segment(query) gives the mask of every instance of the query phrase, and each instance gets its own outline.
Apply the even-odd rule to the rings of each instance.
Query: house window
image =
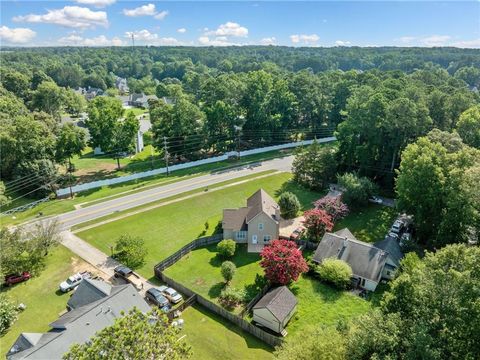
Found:
[[[387,276],[391,276],[391,272],[390,271],[386,271]]]
[[[264,238],[264,242],[269,242],[271,240],[271,236],[269,235],[265,235]]]
[[[365,285],[365,279],[361,279],[361,286],[364,287]]]
[[[239,240],[245,240],[247,237],[247,231],[238,231],[236,235],[236,239]]]
[[[264,224],[263,223],[259,223],[258,226],[258,230],[263,230],[264,228]]]

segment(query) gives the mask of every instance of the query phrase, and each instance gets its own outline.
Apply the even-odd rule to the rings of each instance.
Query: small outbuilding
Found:
[[[279,334],[286,335],[285,327],[295,312],[297,304],[297,300],[293,293],[285,286],[281,286],[270,290],[257,302],[253,308],[253,321],[260,325],[265,327]]]

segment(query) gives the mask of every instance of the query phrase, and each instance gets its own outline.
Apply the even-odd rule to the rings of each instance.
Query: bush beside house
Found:
[[[332,258],[328,258],[330,259],[326,259],[318,266],[316,271],[322,281],[333,285],[338,288],[342,289],[346,289],[350,283],[352,275],[352,270],[350,266],[344,261]]]
[[[281,216],[285,219],[295,218],[297,214],[301,207],[300,203],[296,195],[290,192],[283,192],[280,196],[278,203],[280,207]]]
[[[234,256],[236,248],[236,243],[234,240],[228,239],[224,239],[217,244],[217,250],[220,255],[225,258],[230,258]]]

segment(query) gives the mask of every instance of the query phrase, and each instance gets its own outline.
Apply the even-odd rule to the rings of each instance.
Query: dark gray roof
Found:
[[[247,199],[247,207],[244,207],[236,209],[224,209],[223,214],[222,228],[235,231],[243,230],[247,230],[247,223],[261,212],[263,212],[277,222],[280,220],[275,218],[276,210],[280,209],[277,203],[270,197],[267,192],[262,189],[260,189]]]
[[[246,230],[247,228],[246,221],[246,217],[251,208],[246,207],[236,209],[224,209],[223,213],[222,228],[235,231]]]
[[[380,281],[382,273],[388,254],[383,250],[376,247],[371,244],[365,243],[357,240],[339,236],[333,233],[326,233],[320,242],[314,254],[313,260],[320,263],[327,258],[333,258],[343,260],[351,266],[353,275],[378,282]]]
[[[53,331],[43,334],[37,342],[33,344],[34,341],[25,341],[26,334],[20,335],[21,341],[24,346],[16,349],[16,352],[8,355],[8,359],[61,359],[64,353],[66,353],[74,343],[83,343],[87,341],[96,333],[104,328],[113,324],[116,318],[121,317],[123,312],[127,312],[131,309],[135,307],[143,312],[147,312],[151,309],[142,297],[131,284],[127,284],[113,287],[110,295],[95,302],[76,309],[65,314],[52,324],[56,326]],[[37,335],[34,339],[38,339]]]
[[[105,297],[109,295],[112,289],[111,285],[103,281],[96,280],[90,279],[84,279],[77,288],[67,303],[67,306],[71,309],[75,309],[91,303]]]
[[[387,252],[389,256],[396,265],[398,267],[400,263],[400,262],[404,255],[397,240],[395,238],[387,236],[384,240],[379,241],[374,244],[377,248],[381,249]]]
[[[253,310],[265,308],[269,310],[272,314],[279,322],[283,322],[291,312],[297,304],[297,300],[293,293],[285,286],[281,286],[273,289],[268,292],[254,305]]]
[[[271,217],[273,220],[278,221],[275,217],[276,212],[279,208],[278,204],[274,200],[264,189],[260,189],[247,199],[247,206],[250,210],[247,215],[246,220],[247,224],[251,220],[261,212],[263,212]]]
[[[343,229],[336,231],[335,234],[341,237],[345,238],[345,237],[350,239],[357,240],[355,236],[352,234],[348,228],[343,228]]]

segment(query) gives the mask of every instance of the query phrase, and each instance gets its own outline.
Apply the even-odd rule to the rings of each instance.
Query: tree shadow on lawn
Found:
[[[312,203],[320,198],[326,194],[326,191],[322,191],[320,192],[311,190],[304,187],[298,184],[292,180],[289,180],[282,184],[281,188],[275,191],[275,196],[278,197],[284,192],[290,192],[296,195],[302,207],[302,210],[306,210],[313,207]]]
[[[266,286],[267,282],[266,278],[265,277],[258,274],[256,274],[255,280],[253,284],[248,284],[244,286],[245,294],[245,302],[249,302]]]
[[[221,292],[224,288],[225,287],[225,283],[223,282],[218,282],[209,289],[208,294],[210,298],[217,298],[220,296]]]

